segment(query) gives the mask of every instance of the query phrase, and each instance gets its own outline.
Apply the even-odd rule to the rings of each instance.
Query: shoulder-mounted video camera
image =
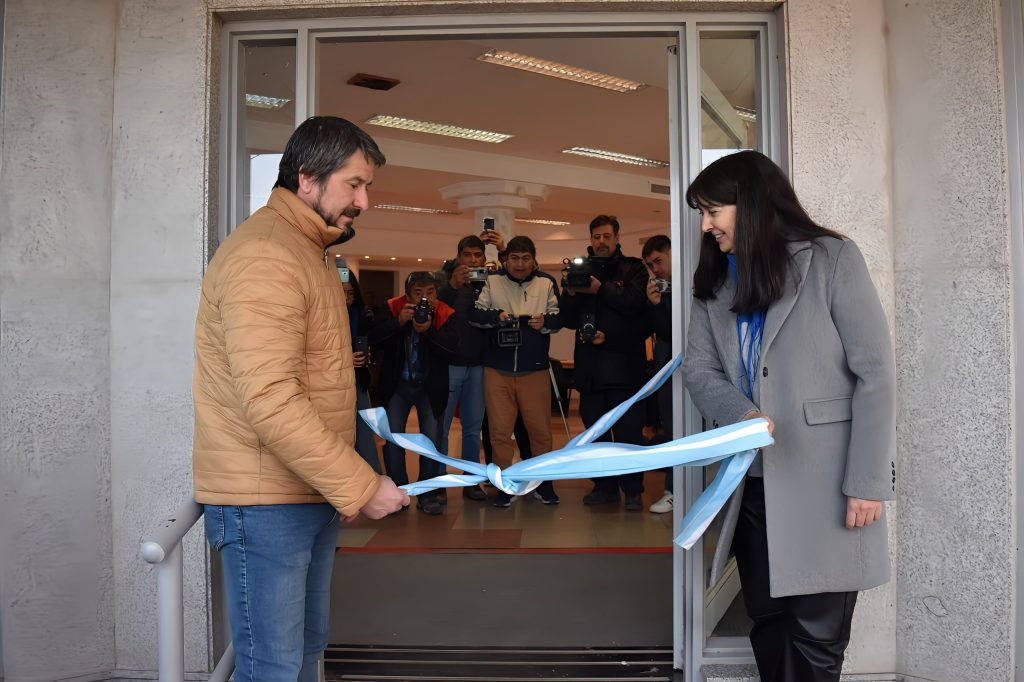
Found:
[[[594,271],[590,258],[578,257],[571,259],[562,259],[565,266],[565,284],[566,288],[579,289],[589,289]]]

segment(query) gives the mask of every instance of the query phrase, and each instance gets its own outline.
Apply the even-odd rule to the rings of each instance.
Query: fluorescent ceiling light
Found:
[[[748,108],[735,106],[734,109],[739,118],[749,123],[757,123],[757,118],[756,111]]]
[[[528,56],[505,50],[493,49],[476,58],[480,61],[518,69],[620,92],[632,92],[647,86],[643,83],[603,73]]]
[[[250,94],[245,94],[246,106],[267,109],[280,109],[287,105],[292,100],[281,98]]]
[[[570,222],[564,221],[541,219],[521,219],[517,218],[514,222],[524,223],[544,225],[563,226],[572,224]]]
[[[376,209],[408,212],[432,214],[455,215],[460,215],[461,211],[457,211],[442,209],[438,209],[390,204],[377,204],[372,208]]]
[[[670,163],[663,161],[615,152],[584,147],[573,147],[571,148],[562,150],[562,153],[571,154],[632,165],[650,167],[668,167]]]
[[[368,124],[432,134],[448,136],[477,141],[493,143],[500,143],[513,137],[513,135],[501,133],[430,122],[419,121],[390,115],[381,115],[377,114],[366,121]]]

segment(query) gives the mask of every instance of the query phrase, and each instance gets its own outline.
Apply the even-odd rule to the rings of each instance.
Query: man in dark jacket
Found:
[[[445,284],[441,287],[438,298],[450,306],[459,314],[456,321],[459,347],[449,366],[447,405],[440,428],[440,450],[447,455],[449,432],[458,408],[462,432],[461,459],[469,461],[480,462],[481,428],[484,417],[483,372],[482,360],[484,345],[483,331],[468,324],[468,317],[486,280],[486,274],[479,276],[485,265],[485,244],[478,236],[471,235],[459,240],[456,261]],[[463,498],[477,501],[486,501],[486,495],[478,485],[463,488]]]
[[[574,354],[576,386],[580,394],[580,415],[585,426],[589,427],[603,414],[631,396],[644,383],[646,364],[645,339],[651,334],[646,293],[648,274],[642,260],[623,255],[619,241],[619,224],[615,216],[599,215],[591,221],[588,253],[591,268],[590,285],[585,288],[564,288],[559,302],[564,325],[578,330]],[[583,500],[586,505],[618,503],[620,486],[626,496],[625,507],[630,511],[642,510],[643,473],[594,479],[595,487]],[[644,412],[642,404],[637,404],[622,416],[604,440],[643,445]]]
[[[412,407],[416,408],[420,433],[427,435],[435,446],[439,445],[438,420],[443,415],[448,395],[448,362],[457,349],[457,316],[452,308],[437,298],[436,283],[431,272],[411,272],[405,283],[405,295],[390,299],[379,313],[369,331],[369,341],[381,357],[381,370],[378,391],[380,401],[385,407],[392,432],[403,432]],[[400,486],[408,483],[404,449],[386,442],[383,453],[384,464],[389,476]],[[443,494],[436,492],[417,497],[417,508],[429,515],[441,514]],[[420,456],[419,481],[444,474],[444,468],[441,464]],[[417,310],[421,306],[430,310],[427,314]]]
[[[670,361],[672,356],[671,269],[671,241],[666,235],[655,235],[646,241],[642,250],[643,260],[652,276],[647,285],[648,308],[656,337],[653,351],[655,368],[659,370]],[[673,426],[672,385],[670,380],[659,389],[656,395],[661,424],[663,431],[657,440],[668,441],[673,439]],[[660,499],[648,508],[653,513],[664,513],[672,511],[674,502],[673,489],[673,468],[665,468],[665,491]]]

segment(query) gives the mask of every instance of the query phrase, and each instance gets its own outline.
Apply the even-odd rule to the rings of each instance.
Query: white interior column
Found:
[[[458,183],[441,188],[442,199],[455,200],[460,210],[465,211],[473,210],[478,228],[482,230],[484,218],[494,218],[495,228],[507,242],[514,234],[514,224],[516,213],[529,214],[534,200],[545,200],[549,192],[547,185],[506,180],[491,180],[485,181]],[[488,245],[485,251],[488,262],[499,262],[496,247]]]

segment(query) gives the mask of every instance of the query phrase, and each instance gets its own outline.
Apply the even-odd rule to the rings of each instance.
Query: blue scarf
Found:
[[[740,350],[740,359],[745,374],[740,380],[740,387],[748,398],[753,402],[753,389],[756,382],[760,358],[763,330],[766,317],[766,310],[760,310],[752,313],[742,314],[737,314],[736,327]],[[736,258],[734,254],[726,254],[729,266],[729,271],[734,283],[738,283],[738,272],[736,266]]]

